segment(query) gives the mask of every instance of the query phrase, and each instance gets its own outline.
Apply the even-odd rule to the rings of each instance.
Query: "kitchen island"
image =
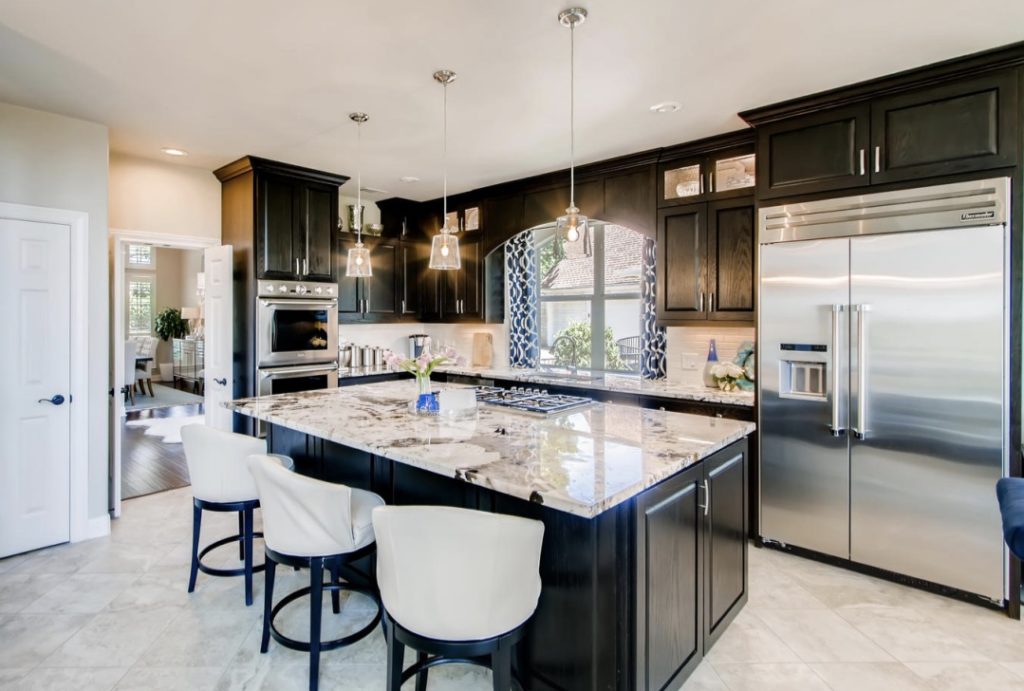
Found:
[[[543,589],[538,609],[518,652],[518,673],[527,689],[653,689],[678,688],[746,601],[747,437],[754,429],[753,423],[614,404],[599,404],[546,419],[484,406],[468,419],[412,415],[406,406],[415,393],[414,381],[396,381],[236,401],[229,404],[237,413],[266,421],[271,451],[292,455],[300,472],[378,492],[388,503],[453,505],[535,518],[546,524],[541,566]]]

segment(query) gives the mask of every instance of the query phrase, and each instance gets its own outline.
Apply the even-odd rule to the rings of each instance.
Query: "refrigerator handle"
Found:
[[[841,385],[840,372],[841,354],[839,350],[840,342],[840,320],[845,306],[841,304],[832,304],[832,342],[831,346],[832,354],[831,380],[832,388],[832,418],[830,428],[833,437],[843,437],[845,433],[841,418]]]
[[[867,314],[871,309],[871,305],[867,304],[855,305],[853,310],[857,311],[858,335],[857,390],[856,423],[852,428],[854,437],[862,440],[868,438],[867,377]]]

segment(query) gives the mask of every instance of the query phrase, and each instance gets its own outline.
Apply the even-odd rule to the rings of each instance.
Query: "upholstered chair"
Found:
[[[288,472],[266,455],[250,457],[249,466],[257,486],[263,514],[266,578],[261,653],[267,653],[271,638],[288,648],[310,652],[309,689],[314,691],[318,688],[320,652],[353,644],[373,632],[381,621],[380,602],[371,572],[375,546],[371,512],[385,503],[377,494],[344,485],[326,482]],[[340,592],[344,590],[365,594],[377,605],[373,616],[353,633],[330,641],[321,641],[322,595],[324,590],[331,592],[333,613],[340,614]],[[301,641],[284,636],[273,621],[285,606],[308,594],[310,610],[310,632],[308,641]],[[273,601],[276,568],[278,564],[310,570],[310,585],[284,596],[275,606]],[[330,579],[324,584],[325,570]]]
[[[199,570],[208,575],[228,577],[244,576],[245,604],[250,606],[253,601],[252,576],[263,569],[263,565],[253,566],[253,541],[255,537],[262,537],[262,533],[254,531],[254,510],[260,506],[257,488],[248,466],[248,457],[254,454],[267,454],[266,440],[224,431],[203,425],[196,424],[183,426],[181,432],[193,495],[193,535],[188,593],[194,591]],[[199,544],[203,511],[238,512],[238,533],[215,541],[200,551]],[[202,558],[214,549],[233,542],[239,542],[239,559],[244,562],[242,568],[228,569],[215,568],[203,563]],[[294,468],[292,458],[276,455],[269,458],[285,473]]]
[[[511,690],[513,650],[536,608],[541,590],[539,567],[544,527],[538,520],[448,507],[409,506],[376,508],[373,513],[373,523],[378,542],[377,578],[384,610],[387,645],[387,691],[398,691],[403,682],[415,676],[417,691],[425,690],[429,668],[442,664],[468,661],[492,668],[494,691]],[[404,647],[416,649],[418,661],[403,672]]]

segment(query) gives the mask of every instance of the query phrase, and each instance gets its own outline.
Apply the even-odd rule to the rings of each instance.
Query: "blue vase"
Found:
[[[708,387],[717,388],[717,383],[712,372],[712,368],[718,363],[718,359],[715,339],[710,339],[709,350],[707,360],[703,372],[703,384]]]

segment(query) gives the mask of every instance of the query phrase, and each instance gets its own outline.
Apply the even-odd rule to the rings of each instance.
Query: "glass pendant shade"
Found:
[[[587,217],[579,213],[579,209],[575,207],[570,207],[566,209],[566,215],[558,217],[556,223],[557,232],[562,235],[568,242],[575,242],[586,234],[589,222]]]
[[[433,237],[429,265],[429,269],[450,270],[458,270],[461,266],[458,238],[450,233],[445,229]]]
[[[372,268],[369,249],[364,246],[362,242],[357,242],[356,245],[348,250],[347,264],[346,269],[346,277],[368,277],[372,276]]]

